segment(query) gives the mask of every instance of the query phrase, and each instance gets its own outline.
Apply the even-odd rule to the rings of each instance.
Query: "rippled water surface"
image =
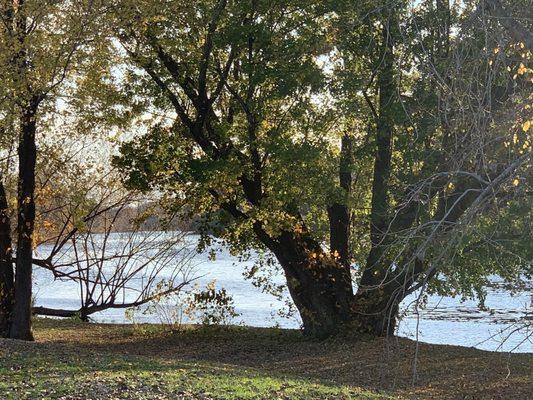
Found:
[[[412,296],[403,302],[403,307],[406,312],[400,323],[398,332],[400,336],[415,338],[425,342],[466,346],[489,350],[524,352],[533,352],[533,339],[527,337],[531,332],[520,331],[508,337],[509,333],[521,326],[520,321],[526,311],[531,310],[532,294],[531,288],[513,295],[495,284],[489,291],[486,301],[487,311],[479,311],[476,300],[463,302],[455,298],[435,296],[430,297],[427,306],[417,312],[413,306],[416,297]],[[201,287],[214,279],[217,286],[225,288],[233,297],[237,311],[240,315],[234,322],[254,326],[272,326],[276,325],[287,328],[298,328],[300,323],[297,317],[281,318],[276,311],[284,307],[285,303],[253,286],[251,282],[244,279],[243,272],[247,266],[253,265],[252,261],[242,262],[231,256],[226,249],[219,249],[216,259],[211,261],[207,252],[196,255],[194,259],[195,274],[201,277],[196,281]],[[36,305],[56,308],[73,309],[79,308],[79,290],[77,285],[71,282],[55,281],[49,272],[37,268],[34,273]],[[100,322],[128,323],[123,310],[109,310],[93,315],[93,319]],[[137,313],[136,320],[140,322],[159,322],[156,316]],[[187,241],[191,248],[195,246],[196,236],[190,235]],[[278,275],[273,278],[278,283],[283,283],[283,276]],[[120,242],[120,234],[113,239]],[[46,253],[46,249],[38,249],[38,252]]]

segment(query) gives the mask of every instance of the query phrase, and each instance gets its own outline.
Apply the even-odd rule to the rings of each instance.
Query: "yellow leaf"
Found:
[[[268,120],[264,120],[261,122],[261,126],[266,130],[267,130],[271,129],[274,125],[270,122]]]
[[[522,130],[525,132],[529,132],[528,131],[531,125],[532,121],[531,120],[527,120],[529,121],[524,122],[522,126]]]
[[[515,186],[515,187],[519,185],[519,179],[517,178],[515,178],[513,182],[513,186]]]

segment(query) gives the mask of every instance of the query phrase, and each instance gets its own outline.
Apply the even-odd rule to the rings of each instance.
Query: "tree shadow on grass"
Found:
[[[38,329],[38,338],[51,345],[57,345],[77,351],[126,357],[143,357],[152,361],[149,371],[159,366],[166,368],[189,368],[196,363],[201,362],[202,367],[238,374],[247,371],[242,377],[257,374],[279,380],[305,380],[328,386],[347,386],[402,395],[427,397],[462,398],[469,395],[478,398],[528,398],[533,354],[516,354],[509,357],[505,354],[488,352],[464,347],[420,344],[418,350],[416,383],[413,387],[413,376],[416,342],[402,338],[376,339],[346,337],[320,341],[306,339],[297,331],[260,328],[229,327],[224,329],[216,328],[188,328],[174,334],[158,326],[125,326],[42,321]]]
[[[0,339],[2,365],[0,375],[5,382],[0,381],[1,399],[26,399],[49,398],[74,399],[107,399],[111,398],[144,399],[148,398],[197,399],[208,400],[213,398],[249,399],[253,398],[314,399],[361,398],[376,399],[389,398],[355,388],[346,387],[330,382],[288,376],[276,373],[270,374],[258,369],[207,361],[172,359],[150,355],[136,355],[83,348],[79,349],[64,343],[27,343]]]

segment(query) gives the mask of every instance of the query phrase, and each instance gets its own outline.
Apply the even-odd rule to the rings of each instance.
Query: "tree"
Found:
[[[1,0],[0,5],[0,75],[2,82],[0,97],[0,126],[8,147],[1,149],[9,154],[9,144],[15,140],[19,143],[16,150],[18,171],[16,233],[13,239],[10,235],[10,223],[7,210],[9,204],[4,196],[0,196],[3,213],[2,232],[2,254],[0,292],[0,331],[11,338],[32,340],[31,322],[33,237],[35,226],[35,182],[37,155],[36,138],[39,126],[46,114],[58,106],[57,99],[58,91],[71,73],[78,58],[82,57],[84,46],[90,43],[99,5],[97,1],[59,1]],[[12,247],[16,248],[14,259],[11,254]],[[7,191],[2,186],[0,195]]]
[[[373,116],[376,138],[370,208],[370,247],[354,304],[355,310],[373,332],[389,333],[393,330],[399,302],[408,294],[422,288],[449,293],[476,294],[483,298],[483,287],[489,274],[496,273],[515,283],[520,282],[520,274],[528,271],[529,251],[523,248],[518,253],[512,249],[521,237],[507,237],[509,247],[503,246],[505,229],[499,228],[500,237],[477,242],[477,249],[473,252],[471,240],[483,225],[475,219],[483,214],[496,219],[504,215],[509,204],[529,202],[522,189],[508,190],[518,171],[525,171],[532,157],[525,133],[517,124],[526,115],[517,118],[526,98],[527,84],[513,82],[509,73],[514,57],[527,57],[526,53],[516,54],[509,33],[504,31],[481,10],[473,13],[450,7],[448,2],[421,2],[414,11],[396,6],[384,24],[382,41],[365,32],[340,41],[340,52],[350,72],[362,77],[364,90],[375,88],[374,95],[360,95],[358,106]],[[373,43],[389,44],[391,51],[385,47],[370,65],[360,62],[361,43],[365,48]],[[495,245],[509,256],[504,267],[482,253]],[[511,136],[518,145],[513,153],[501,154]],[[491,58],[501,50],[504,58],[496,66]],[[460,257],[467,242],[470,248],[468,257]],[[408,22],[389,24],[400,17]],[[527,214],[517,212],[516,217],[527,218]],[[376,76],[376,86],[371,85]]]
[[[518,114],[530,82],[514,82],[505,64],[490,62],[493,54],[486,47],[504,48],[510,58],[521,57],[511,34],[502,31],[497,19],[489,18],[483,9],[453,9],[444,1],[423,1],[417,9],[409,8],[407,2],[362,3],[281,1],[228,2],[195,0],[186,4],[171,1],[123,2],[115,14],[119,40],[132,61],[130,85],[138,85],[138,94],[152,97],[152,109],[165,116],[147,120],[150,132],[122,146],[122,156],[115,162],[126,171],[129,185],[144,190],[164,190],[177,206],[185,202],[192,205],[195,212],[206,216],[204,238],[209,244],[209,231],[223,238],[235,252],[245,252],[252,247],[268,249],[282,266],[292,298],[300,313],[305,333],[323,338],[345,328],[377,335],[393,333],[399,304],[406,295],[430,283],[442,288],[447,275],[452,288],[466,292],[491,273],[486,269],[453,268],[454,259],[448,256],[464,246],[477,224],[473,217],[498,212],[524,200],[519,177],[531,159],[530,144],[517,123],[526,117]],[[516,278],[527,266],[524,253],[508,260],[513,272],[503,275]],[[515,134],[523,152],[501,154],[506,144]],[[465,275],[455,285],[456,271]],[[476,260],[478,254],[473,250],[468,260]],[[357,293],[353,292],[353,279],[357,279]]]
[[[103,181],[97,182],[83,198],[83,203],[76,203],[63,199],[49,212],[55,216],[47,215],[47,220],[56,221],[59,226],[52,226],[52,233],[41,240],[38,248],[39,254],[34,256],[33,264],[51,272],[55,279],[65,282],[75,282],[79,289],[80,307],[76,309],[61,309],[38,306],[31,308],[34,314],[62,317],[77,317],[86,322],[92,314],[111,309],[124,309],[142,306],[160,298],[182,291],[195,279],[193,267],[190,262],[195,253],[185,245],[185,233],[178,235],[165,229],[161,213],[156,215],[146,206],[148,199],[131,193],[126,193],[117,183],[116,176],[105,176]],[[123,232],[116,229],[119,224],[123,225]]]
[[[100,149],[113,147],[113,141],[102,137],[88,137],[86,132],[76,135],[66,123],[61,126],[62,133],[39,143],[41,148],[49,157],[39,160],[36,179],[37,216],[34,243],[33,266],[49,272],[53,279],[62,282],[74,283],[80,298],[79,308],[62,309],[38,306],[38,302],[32,309],[33,314],[61,317],[78,317],[83,321],[88,321],[93,314],[110,309],[123,309],[142,306],[162,297],[179,292],[185,288],[195,279],[193,266],[191,262],[194,252],[186,243],[186,233],[175,234],[172,228],[177,216],[165,214],[157,205],[157,198],[141,195],[137,192],[125,190],[116,171],[110,166],[109,156]]]

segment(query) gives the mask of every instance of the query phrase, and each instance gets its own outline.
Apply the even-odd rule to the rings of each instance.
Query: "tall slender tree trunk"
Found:
[[[21,131],[18,150],[19,160],[18,191],[18,217],[15,285],[15,302],[10,330],[10,337],[25,340],[33,340],[31,325],[32,278],[33,237],[35,217],[35,202],[34,198],[35,184],[35,169],[37,152],[35,140],[36,126],[36,113],[39,101],[33,98],[29,103],[27,108],[23,108],[21,120]]]
[[[393,263],[386,259],[387,240],[389,231],[390,219],[389,182],[391,171],[392,145],[394,126],[395,107],[398,94],[394,74],[394,43],[393,34],[395,27],[394,10],[388,10],[384,20],[384,25],[382,33],[383,52],[378,73],[379,101],[379,112],[376,130],[376,151],[374,165],[370,222],[370,231],[371,247],[354,302],[354,311],[356,315],[356,326],[358,330],[381,336],[393,333],[398,312],[398,304],[402,300],[401,292],[391,270]]]
[[[12,252],[11,229],[8,208],[8,202],[3,183],[0,179],[0,337],[8,337],[12,310],[14,302],[14,278]]]
[[[340,201],[335,201],[332,205],[328,207],[328,215],[330,230],[330,249],[338,255],[340,262],[344,265],[346,272],[346,279],[351,281],[350,264],[350,251],[349,246],[351,222],[350,217],[349,197],[351,192],[352,180],[352,168],[354,163],[353,144],[353,140],[347,133],[342,137],[341,146],[341,153],[339,165],[339,186],[345,198]]]
[[[14,302],[14,274],[12,256],[12,251],[11,228],[10,223],[7,197],[2,176],[0,180],[0,336],[5,337],[9,336],[9,332]],[[0,8],[1,17],[4,23],[0,33],[4,36],[6,40],[12,39],[13,35],[14,9],[14,2],[3,2]],[[18,52],[12,55],[12,65],[14,69],[18,68],[16,63]],[[9,121],[8,125],[12,128],[12,121]],[[11,111],[14,119],[14,107]]]

